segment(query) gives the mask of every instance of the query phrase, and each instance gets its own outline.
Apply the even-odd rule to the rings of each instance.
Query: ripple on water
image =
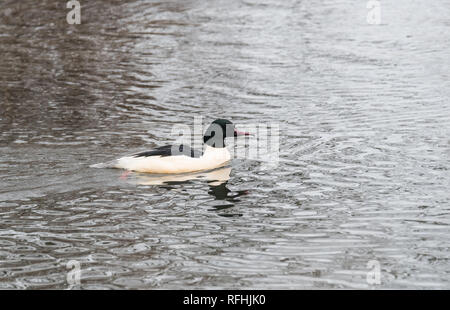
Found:
[[[383,6],[383,23],[378,28],[366,24],[366,8],[349,3],[283,1],[207,2],[200,1],[156,2],[131,1],[119,6],[103,0],[93,1],[83,12],[83,24],[70,28],[54,0],[41,0],[39,4],[5,2],[0,29],[0,82],[2,86],[0,112],[0,289],[67,288],[67,263],[72,259],[81,263],[83,289],[176,288],[253,288],[257,289],[348,288],[449,288],[448,244],[450,125],[448,58],[449,45],[446,1],[427,3],[402,0]],[[92,169],[87,166],[173,140],[172,125],[182,123],[194,126],[193,116],[203,116],[205,124],[216,117],[228,117],[238,124],[278,123],[281,131],[278,167],[271,168],[259,160],[235,159],[228,181],[218,184],[201,178],[159,185],[137,184],[140,176],[132,174],[125,178],[121,171]],[[371,286],[365,281],[370,260],[380,262],[382,285]]]

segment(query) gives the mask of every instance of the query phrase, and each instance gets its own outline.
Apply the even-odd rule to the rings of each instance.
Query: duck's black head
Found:
[[[246,132],[241,132],[237,130],[232,122],[228,120],[224,119],[217,119],[213,121],[207,129],[203,137],[204,143],[212,147],[221,148],[225,147],[224,139],[228,137],[236,137],[242,135],[250,135]]]

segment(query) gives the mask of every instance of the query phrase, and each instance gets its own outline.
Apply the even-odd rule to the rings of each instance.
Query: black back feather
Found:
[[[164,157],[169,156],[179,156],[184,155],[190,157],[197,158],[201,157],[202,153],[200,151],[193,149],[186,145],[180,144],[182,145],[168,145],[156,148],[154,150],[142,152],[133,155],[133,157],[141,157],[160,156]]]

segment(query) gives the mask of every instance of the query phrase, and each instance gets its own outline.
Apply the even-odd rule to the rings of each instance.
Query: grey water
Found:
[[[68,25],[66,1],[0,0],[0,289],[62,289],[74,287],[69,278],[72,260],[80,264],[80,289],[450,289],[449,235],[450,211],[450,38],[449,1],[381,1],[380,25],[367,23],[367,1],[332,0],[129,1],[81,0],[81,24]],[[238,158],[220,172],[221,178],[206,173],[174,180],[110,169],[93,169],[88,166],[174,141],[171,129],[177,124],[193,126],[194,116],[203,116],[205,123],[221,117],[239,124],[280,124],[279,165],[265,169],[262,161]],[[380,281],[371,281],[379,266]]]

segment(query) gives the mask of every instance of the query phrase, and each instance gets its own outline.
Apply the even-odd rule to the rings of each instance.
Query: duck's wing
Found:
[[[187,145],[180,144],[182,145],[168,145],[156,148],[152,150],[142,152],[132,155],[132,157],[144,157],[159,156],[163,157],[170,156],[178,156],[182,155],[195,158],[198,158],[202,156],[202,152],[198,150],[192,148]]]

